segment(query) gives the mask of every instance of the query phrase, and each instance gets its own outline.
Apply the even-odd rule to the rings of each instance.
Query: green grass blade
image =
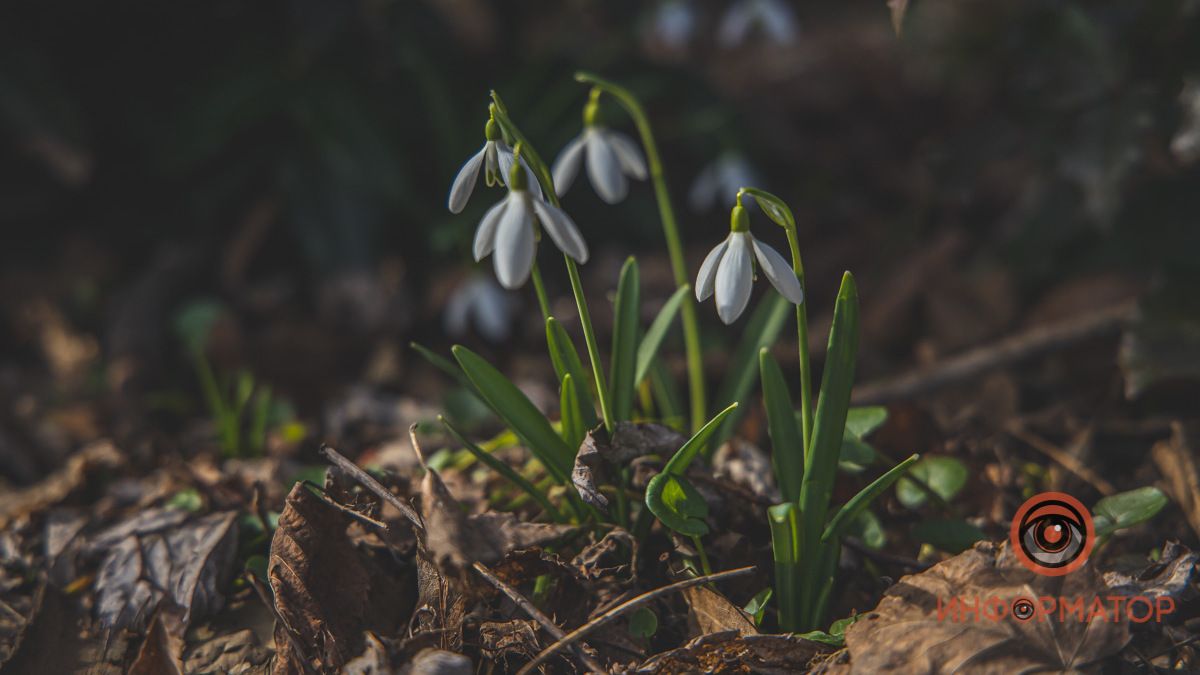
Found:
[[[719,403],[746,400],[755,384],[760,370],[754,366],[760,349],[774,344],[794,306],[779,294],[770,292],[757,306],[748,322],[741,341],[735,351],[729,365],[728,375],[722,385],[715,400]],[[709,455],[732,435],[741,414],[740,412],[728,420],[705,452]]]
[[[643,337],[637,351],[637,364],[635,376],[635,386],[643,381],[649,372],[652,364],[678,312],[683,301],[690,291],[690,285],[683,285],[665,303]]]
[[[735,402],[716,415],[699,430],[680,448],[663,469],[663,473],[672,473],[681,476],[686,469],[727,417],[737,409],[739,404]]]
[[[767,414],[768,430],[772,446],[771,456],[778,484],[785,503],[799,500],[804,468],[803,444],[796,420],[796,413],[782,371],[766,347],[759,351],[759,359],[764,406]]]
[[[568,484],[576,452],[570,449],[542,414],[517,387],[496,369],[472,351],[460,345],[452,347],[453,354],[467,376],[484,397],[495,409],[497,413],[547,469],[560,483]]]
[[[563,521],[562,515],[543,492],[539,490],[510,466],[484,450],[468,439],[443,416],[439,415],[437,419],[458,442],[479,461],[495,471],[526,493],[540,505],[552,519],[559,523]]]
[[[825,529],[821,539],[822,543],[828,542],[831,538],[842,536],[858,514],[862,511],[906,472],[919,458],[919,454],[913,454],[909,458],[898,464],[864,488],[846,503],[840,509]]]
[[[547,342],[552,362],[560,383],[567,374],[571,375],[575,383],[583,424],[588,429],[594,428],[599,422],[595,412],[595,406],[588,383],[587,373],[570,338],[562,324],[551,316],[546,322]]]
[[[793,502],[785,502],[768,508],[768,519],[770,526],[773,558],[775,565],[775,584],[774,595],[777,599],[780,628],[784,631],[791,632],[799,629],[802,615],[801,605],[800,568],[799,548],[801,537],[801,521],[798,506]]]
[[[635,258],[629,257],[623,267],[619,279],[614,310],[614,331],[609,381],[614,421],[627,421],[631,419],[635,397],[638,338],[639,329],[640,291],[639,271]]]
[[[569,373],[564,376],[561,387],[561,402],[560,407],[562,432],[562,436],[568,447],[578,448],[582,442],[587,430],[582,421],[582,417],[577,390],[574,377]]]

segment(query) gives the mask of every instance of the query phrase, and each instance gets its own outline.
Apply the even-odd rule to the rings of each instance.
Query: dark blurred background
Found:
[[[896,372],[1026,326],[1130,298],[1162,297],[1165,307],[1194,309],[1200,209],[1200,2],[917,0],[893,28],[900,2],[774,2],[739,35],[740,0],[493,2],[482,0],[289,0],[180,3],[11,0],[0,6],[0,303],[0,383],[9,429],[21,429],[29,408],[85,397],[109,400],[113,418],[70,419],[42,443],[136,421],[124,405],[168,426],[196,388],[174,328],[177,316],[197,301],[221,308],[208,350],[218,371],[247,366],[312,417],[342,388],[362,381],[417,396],[434,384],[406,343],[415,339],[442,351],[453,339],[480,346],[521,375],[523,352],[541,363],[540,322],[530,292],[493,304],[517,307],[500,330],[480,329],[487,319],[446,322],[445,309],[470,281],[491,278],[488,260],[475,273],[468,251],[477,220],[500,193],[478,189],[466,212],[454,217],[445,208],[448,187],[460,164],[480,147],[490,88],[501,92],[513,116],[548,160],[577,132],[587,91],[571,77],[581,67],[626,84],[642,97],[657,133],[694,274],[701,256],[724,235],[735,184],[746,176],[790,202],[801,224],[814,316],[828,315],[840,269],[860,275],[866,313],[862,378]],[[666,298],[671,285],[651,188],[636,183],[624,203],[607,207],[581,178],[564,202],[594,249],[585,280],[598,302],[614,286],[619,262],[630,252],[642,257],[648,298]],[[718,330],[711,305],[701,309],[714,362],[737,332]],[[546,264],[552,295],[565,300],[568,288],[557,265]],[[782,249],[782,234],[756,215],[755,232]],[[703,179],[731,175],[707,209]],[[632,131],[619,107],[605,105],[606,122]]]

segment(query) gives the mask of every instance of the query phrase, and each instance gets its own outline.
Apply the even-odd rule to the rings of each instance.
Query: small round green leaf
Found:
[[[642,607],[633,612],[629,620],[629,632],[636,637],[646,639],[654,635],[657,630],[658,624],[658,620],[656,615],[652,610],[647,607]]]
[[[909,474],[921,481],[942,499],[948,501],[958,494],[966,484],[968,473],[966,466],[959,460],[953,457],[935,456],[921,459],[909,470]],[[897,497],[902,504],[909,508],[917,508],[927,501],[928,495],[920,486],[902,477],[897,484]]]
[[[646,496],[646,503],[651,512],[665,525],[678,533],[690,536],[702,536],[710,532],[705,520],[708,514],[708,506],[704,499],[685,477],[663,472],[651,479],[647,487]]]

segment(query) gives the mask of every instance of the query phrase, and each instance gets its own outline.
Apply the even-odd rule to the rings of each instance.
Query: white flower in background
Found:
[[[740,152],[728,151],[704,167],[691,186],[688,196],[688,202],[693,211],[700,212],[708,211],[725,195],[737,192],[742,186],[759,184],[757,173]]]
[[[614,204],[624,199],[628,191],[627,175],[638,180],[645,180],[648,174],[645,160],[636,143],[627,135],[607,129],[595,122],[598,106],[597,97],[594,93],[584,110],[584,131],[565,146],[555,161],[552,173],[556,190],[560,196],[564,195],[574,181],[585,154],[589,179],[599,196],[607,203]]]
[[[678,51],[686,47],[695,33],[696,15],[694,8],[690,0],[666,0],[659,3],[652,11],[649,22],[645,25],[649,35],[660,40],[669,50]]]
[[[474,241],[474,257],[477,262],[492,253],[496,275],[501,285],[510,290],[522,286],[530,274],[536,250],[534,223],[535,216],[559,249],[581,264],[588,260],[587,246],[574,223],[564,211],[542,200],[539,193],[535,196],[527,189],[530,179],[527,171],[514,171],[509,174],[509,193],[504,199],[488,210],[479,224]]]
[[[1177,159],[1184,165],[1191,164],[1200,158],[1200,80],[1192,79],[1186,81],[1179,98],[1182,119],[1179,127],[1170,144],[1170,149]]]
[[[482,167],[485,178],[485,183],[489,186],[505,184],[514,161],[513,151],[503,139],[498,125],[493,118],[489,120],[485,127],[485,144],[479,151],[465,162],[453,181],[448,198],[448,207],[451,212],[457,214],[463,210],[472,193]],[[528,175],[529,181],[537,198],[541,199],[541,189],[528,166],[522,158],[521,162]]]
[[[781,0],[736,0],[720,19],[717,36],[718,43],[725,48],[735,47],[743,43],[753,29],[760,28],[771,41],[777,44],[789,44],[794,41],[797,33],[796,22],[791,8]]]
[[[793,304],[800,304],[804,297],[803,290],[793,270],[784,258],[771,247],[755,239],[748,229],[748,215],[739,203],[731,213],[731,231],[728,237],[707,255],[698,273],[695,287],[697,300],[702,302],[715,294],[718,314],[724,323],[729,324],[736,320],[747,306],[751,292],[754,275],[754,259],[777,291]]]
[[[484,275],[473,275],[462,283],[451,295],[446,305],[443,321],[445,332],[456,339],[467,334],[472,325],[487,340],[494,343],[506,340],[510,333],[511,323],[519,302],[513,294],[501,288],[491,277]]]

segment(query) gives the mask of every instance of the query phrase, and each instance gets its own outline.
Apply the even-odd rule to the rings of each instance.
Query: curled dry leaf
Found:
[[[1150,595],[1181,584],[1183,578],[1195,579],[1195,555],[1171,550],[1172,560],[1151,576],[1102,578],[1091,564],[1059,578],[1037,575],[1020,564],[1004,543],[980,542],[974,548],[918,574],[904,577],[888,591],[877,607],[847,629],[845,638],[851,661],[834,672],[872,673],[883,672],[964,673],[1075,672],[1119,652],[1131,638],[1127,614],[1114,612],[1111,596]],[[1082,598],[1083,619],[1072,610],[1036,613],[1029,620],[1018,620],[1006,609],[1022,598],[1041,604],[1043,598],[1056,598],[1059,610]],[[1095,598],[1101,598],[1107,618],[1092,616]],[[956,614],[951,603],[954,599],[968,604]],[[981,619],[969,609],[978,597]]]
[[[314,666],[318,671],[339,669],[361,652],[363,641],[363,623],[367,610],[369,587],[368,573],[347,536],[347,516],[312,495],[303,484],[297,484],[289,494],[272,540],[268,572],[279,622],[275,632],[276,659],[273,671],[278,675],[307,673]]]
[[[791,635],[741,635],[732,630],[700,636],[682,647],[655,655],[638,666],[633,672],[647,674],[694,672],[717,673],[752,673],[777,674],[805,672],[813,660],[829,651],[827,646]]]
[[[219,636],[190,648],[185,655],[185,672],[191,675],[266,675],[269,671],[271,651],[261,645],[253,630],[245,629],[240,631]]]
[[[182,658],[184,647],[184,627],[182,611],[175,607],[162,607],[155,614],[146,637],[127,675],[182,675],[185,671]]]
[[[609,501],[599,492],[598,484],[612,483],[607,473],[609,469],[622,469],[632,460],[645,455],[654,454],[669,457],[688,440],[685,436],[666,426],[649,423],[619,422],[609,440],[602,428],[590,431],[579,448],[572,473],[572,481],[583,500],[598,509],[606,509]]]
[[[116,466],[124,461],[124,457],[110,441],[98,441],[85,447],[67,460],[66,465],[37,484],[21,490],[0,494],[0,529],[7,528],[14,519],[52,506],[60,502],[81,486],[92,471]]]
[[[236,551],[237,529],[236,512],[220,512],[192,519],[187,512],[171,509],[150,509],[101,533],[88,544],[88,551],[105,553],[95,585],[98,596],[96,610],[100,623],[107,628],[129,627],[139,631],[164,598],[182,610],[182,622],[186,626],[192,618],[218,611],[225,600],[221,590],[229,576]]]
[[[731,631],[743,636],[759,634],[752,619],[744,610],[731,603],[723,594],[706,587],[694,587],[683,590],[683,596],[688,607],[688,619],[689,635],[696,636]]]

